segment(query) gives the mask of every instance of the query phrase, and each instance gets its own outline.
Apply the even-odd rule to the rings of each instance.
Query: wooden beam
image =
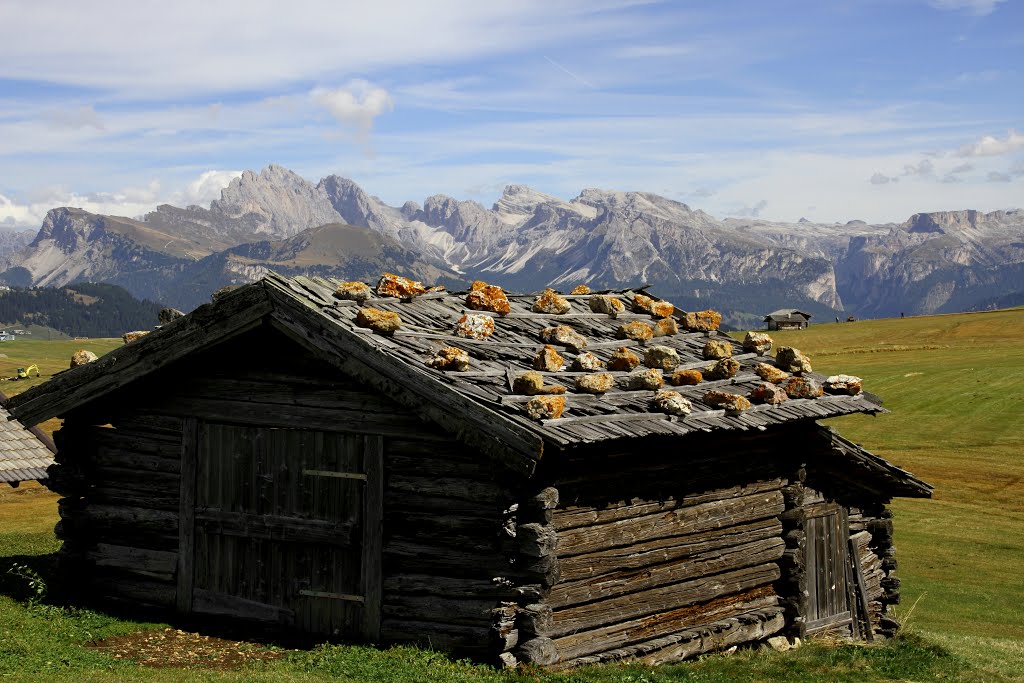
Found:
[[[181,472],[178,531],[179,535],[177,563],[176,607],[180,613],[187,614],[192,611],[195,568],[194,564],[195,550],[195,523],[196,482],[198,466],[199,430],[196,418],[188,418],[183,421],[183,430],[181,446]]]
[[[383,561],[384,439],[379,436],[365,436],[363,442],[364,448],[363,452],[366,481],[364,492],[364,508],[361,569],[364,594],[363,636],[369,641],[379,641],[381,626],[381,615],[383,596]]]

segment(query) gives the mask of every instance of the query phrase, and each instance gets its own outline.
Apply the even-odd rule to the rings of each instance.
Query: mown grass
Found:
[[[795,345],[812,355],[816,370],[859,374],[867,389],[884,397],[893,414],[876,417],[853,416],[832,421],[843,433],[937,486],[934,500],[895,502],[900,567],[907,627],[898,639],[876,646],[817,643],[786,654],[749,650],[656,669],[634,665],[595,667],[556,675],[527,670],[508,673],[409,648],[380,649],[335,645],[288,653],[282,660],[255,664],[236,671],[150,669],[80,646],[88,640],[165,626],[131,621],[95,612],[54,606],[38,600],[25,567],[45,575],[49,555],[58,547],[52,535],[56,496],[36,486],[0,490],[0,679],[34,681],[435,681],[503,683],[573,681],[649,683],[676,682],[709,683],[772,681],[806,682],[941,681],[959,683],[1024,681],[1024,582],[1020,576],[1024,550],[1022,406],[1024,390],[1024,311],[819,325],[804,331],[774,334],[779,343]],[[78,342],[53,342],[65,346],[49,349],[33,341],[22,346],[42,368],[64,366]],[[19,341],[0,347],[15,368],[28,360],[10,352]],[[96,354],[121,343],[108,339]],[[8,575],[11,564],[23,568]]]

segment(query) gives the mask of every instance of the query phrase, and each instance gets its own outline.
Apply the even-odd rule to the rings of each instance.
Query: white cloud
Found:
[[[970,163],[963,163],[956,166],[949,171],[950,174],[959,174],[969,172],[975,168],[974,164]]]
[[[994,182],[1007,183],[1012,181],[1012,176],[1008,173],[994,171],[987,173],[987,180],[990,182]]]
[[[394,109],[394,103],[388,91],[365,80],[357,79],[349,82],[346,86],[334,89],[318,88],[311,91],[311,96],[316,103],[329,111],[332,116],[342,125],[353,129],[356,139],[363,144],[367,142],[375,120],[379,116]]]
[[[109,0],[87,11],[71,0],[56,0],[44,6],[25,2],[0,2],[0,26],[18,28],[5,33],[0,50],[5,78],[109,89],[139,97],[166,96],[176,93],[247,92],[290,84],[325,82],[394,66],[438,66],[587,37],[613,37],[635,21],[620,11],[634,4],[628,0],[523,0],[513,3],[483,3],[464,0],[343,2],[307,0],[297,3],[257,2],[244,3],[197,0],[151,3],[128,0]]]
[[[905,164],[902,176],[915,176],[926,177],[934,175],[934,163],[928,159],[924,159],[916,164]]]
[[[1001,155],[1024,147],[1024,136],[1011,128],[1004,139],[989,135],[983,136],[975,143],[962,146],[958,151],[958,156],[965,157],[992,156]]]
[[[964,10],[970,13],[980,16],[991,14],[1001,2],[1005,2],[1007,0],[929,0],[929,4],[936,9],[949,10]]]
[[[212,201],[220,198],[221,190],[228,186],[233,179],[241,176],[242,171],[209,170],[204,172],[196,179],[189,183],[181,194],[180,204],[207,206]]]
[[[83,105],[75,107],[50,111],[44,114],[45,119],[54,127],[64,127],[73,129],[92,128],[101,131],[105,129],[104,125],[93,105]]]
[[[211,170],[201,173],[199,177],[186,184],[184,188],[169,192],[163,192],[161,183],[155,179],[143,185],[126,187],[118,191],[81,193],[57,187],[39,188],[27,195],[24,200],[20,201],[0,195],[0,223],[23,229],[36,229],[40,227],[47,212],[51,209],[64,206],[80,208],[93,213],[138,218],[151,211],[159,204],[168,203],[180,206],[188,204],[208,204],[210,200],[219,197],[219,191],[229,183],[240,172]]]
[[[675,57],[692,54],[694,50],[693,46],[676,44],[669,44],[667,45],[639,45],[624,47],[615,51],[614,55],[621,58],[630,59],[661,58]]]
[[[870,178],[869,182],[874,185],[881,185],[898,182],[898,177],[891,177],[876,171]]]

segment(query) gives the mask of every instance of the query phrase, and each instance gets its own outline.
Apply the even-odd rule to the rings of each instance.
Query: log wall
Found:
[[[534,555],[545,560],[540,600],[524,609],[519,618],[520,644],[515,653],[519,660],[563,667],[634,657],[652,663],[668,662],[770,635],[784,628],[783,612],[776,586],[782,577],[781,562],[786,549],[781,518],[785,510],[784,486],[788,486],[791,458],[776,438],[754,435],[724,441],[695,437],[684,450],[639,442],[637,451],[605,452],[584,448],[544,473],[553,485],[522,507],[519,533],[521,545],[530,539]]]

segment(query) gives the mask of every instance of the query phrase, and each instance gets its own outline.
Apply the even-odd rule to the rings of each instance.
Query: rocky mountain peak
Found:
[[[66,207],[60,207],[49,210],[46,215],[40,230],[30,245],[35,248],[47,240],[51,240],[58,248],[66,253],[70,253],[79,248],[82,244],[90,242],[101,236],[104,230],[104,222],[103,217],[78,208]]]
[[[510,184],[505,187],[502,196],[493,206],[492,210],[502,215],[526,216],[532,213],[537,206],[543,204],[563,204],[566,203],[556,197],[534,190],[526,185],[516,184]]]

